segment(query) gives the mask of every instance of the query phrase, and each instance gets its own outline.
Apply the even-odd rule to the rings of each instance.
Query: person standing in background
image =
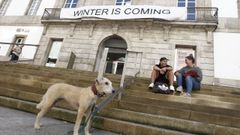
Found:
[[[11,57],[10,61],[17,62],[19,59],[20,54],[22,53],[22,47],[23,49],[24,45],[17,45],[12,49],[11,53]]]

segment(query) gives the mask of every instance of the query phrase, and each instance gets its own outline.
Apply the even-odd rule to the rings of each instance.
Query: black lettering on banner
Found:
[[[95,15],[99,16],[100,14],[101,16],[101,9],[96,9]]]
[[[153,14],[161,14],[161,9],[157,10],[158,9],[154,9]]]
[[[103,9],[101,15],[108,15],[108,11],[110,10],[107,9]]]
[[[161,13],[166,14],[171,14],[171,11],[169,9],[165,9],[161,11],[163,12]]]
[[[114,13],[115,9],[113,7],[111,14],[112,16]]]
[[[131,8],[126,8],[124,12],[124,14],[128,15],[131,14]]]
[[[113,14],[118,15],[121,13],[121,8],[116,8],[115,11],[116,12]]]
[[[83,10],[83,15],[89,15],[90,10],[85,10],[87,9]]]
[[[149,8],[145,10],[143,7],[141,10],[141,14],[150,14],[150,9]]]
[[[96,9],[90,9],[91,12],[90,15],[93,15]]]
[[[74,11],[74,16],[80,16],[81,12],[82,11],[77,10],[79,11]]]
[[[140,9],[139,8],[135,8],[131,11],[133,12],[131,13],[135,15],[140,13]]]

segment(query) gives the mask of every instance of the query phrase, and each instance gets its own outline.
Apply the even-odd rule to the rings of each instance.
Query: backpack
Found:
[[[169,89],[168,85],[164,83],[156,82],[154,85],[153,89],[152,87],[152,92],[155,93],[166,94],[170,94],[171,92]]]

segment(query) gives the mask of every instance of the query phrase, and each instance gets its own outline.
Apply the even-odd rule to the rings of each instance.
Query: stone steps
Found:
[[[57,82],[63,80],[65,80],[70,82],[74,81],[72,82],[94,82],[96,78],[96,76],[90,77],[92,76],[83,75],[79,75],[79,76],[67,74],[62,74],[46,72],[33,71],[32,73],[27,71],[25,68],[26,71],[25,71],[18,69],[19,70],[14,70],[10,72],[8,71],[3,70],[1,71],[0,69],[0,73],[3,75],[6,75],[19,78],[23,78],[42,81],[51,82]],[[111,79],[113,83],[115,83],[119,84],[120,82],[120,78],[116,78],[118,79]],[[88,73],[91,74],[91,72]]]
[[[5,77],[0,76],[0,87],[5,87],[20,90],[26,91],[34,93],[43,94],[46,92],[47,88],[48,88],[55,83],[66,83],[80,87],[86,87],[90,86],[95,82],[85,81],[80,81],[82,82],[67,80],[60,80],[51,82],[51,81],[46,82],[44,81],[37,81],[32,79],[28,79],[18,78],[10,76],[3,76]],[[117,86],[120,84],[113,84],[114,87],[117,88]]]
[[[130,102],[139,103],[147,105],[152,104],[150,105],[159,106],[166,106],[174,108],[181,109],[197,111],[209,113],[220,114],[224,115],[228,115],[238,117],[240,117],[240,111],[239,104],[227,103],[222,102],[218,102],[202,100],[186,98],[182,98],[181,101],[179,101],[175,99],[167,99],[153,98],[149,98],[142,96],[137,96],[133,95],[125,94],[122,98],[123,101]]]
[[[218,135],[233,134],[233,135],[240,134],[240,97],[238,89],[221,88],[217,87],[217,91],[214,91],[214,87],[204,87],[201,91],[193,92],[192,98],[186,98],[181,96],[156,94],[151,92],[147,89],[149,83],[149,79],[143,78],[137,78],[134,84],[129,88],[125,90],[121,101],[115,100],[97,116],[94,126],[100,128],[129,135],[142,135],[181,134],[214,134]],[[82,87],[90,86],[94,81],[96,77],[96,73],[85,71],[80,71],[68,70],[60,68],[49,68],[33,65],[15,64],[0,65],[0,105],[14,108],[35,113],[38,111],[35,108],[36,104],[40,101],[47,88],[54,83],[59,82],[63,82]],[[75,112],[66,102],[59,102],[53,110],[49,114],[49,116],[67,121],[74,122],[75,120]],[[112,80],[116,88],[119,86],[120,76],[110,75],[106,74],[110,80]]]
[[[158,128],[153,126],[149,126],[142,124],[120,120],[114,119],[109,118],[101,116],[96,116],[93,123],[93,127],[110,131],[127,135],[178,135],[194,135],[190,133],[176,131],[162,128]],[[12,98],[4,97],[0,96],[0,105],[3,106],[21,110],[28,112],[35,113],[39,111],[35,108],[36,104],[36,103],[20,100]],[[47,115],[48,116],[58,119],[67,121],[71,122],[75,122],[76,112],[63,109],[54,107]]]
[[[146,135],[147,132],[150,135],[161,135],[164,130],[164,134],[190,134],[185,131],[196,134],[217,135],[222,135],[229,134],[236,135],[240,132],[238,128],[233,128],[229,127],[210,124],[190,121],[178,119],[176,119],[169,117],[153,115],[125,110],[112,108],[113,109],[106,109],[101,112],[100,116],[97,116],[93,123],[93,127],[116,132],[121,133],[132,135]],[[37,113],[37,110],[35,109],[36,103],[29,102],[0,96],[0,104],[3,106],[9,107],[22,110],[28,112]],[[71,122],[75,121],[76,112],[55,107],[46,115],[52,117],[59,119]],[[138,128],[143,128],[143,129],[139,129],[135,126],[141,126]],[[143,130],[140,133],[139,130]],[[180,130],[184,131],[186,132],[182,132]],[[127,131],[125,131],[126,129],[127,127]],[[130,129],[128,128],[133,127]]]
[[[176,105],[177,104],[182,103],[185,105],[186,102],[188,104],[193,101],[195,103],[199,102],[201,103],[210,104],[213,106],[215,105],[217,108],[219,104],[222,107],[230,107],[226,109],[231,109],[233,108],[229,108],[232,106],[236,108],[240,106],[237,104],[233,104],[232,102],[228,103],[212,99],[211,97],[211,100],[206,100],[199,98],[191,98],[191,101],[184,97],[183,97],[168,95],[154,94],[149,92],[143,93],[127,91],[125,92],[129,95],[132,95],[136,97],[141,97],[144,93],[144,97],[142,98],[138,99],[141,100],[145,98],[147,101],[150,97],[151,100],[153,98],[159,100],[165,100],[173,102],[178,102],[176,103],[172,103]],[[21,79],[21,81],[16,79],[17,78],[11,78],[5,77],[6,80],[7,81],[2,83],[2,87],[18,88],[19,89],[24,90],[29,92],[42,94],[45,93],[46,89],[53,83],[49,83],[37,82],[30,80],[25,80]],[[26,88],[25,85],[26,85],[31,88]],[[235,103],[237,103],[238,99],[236,99]],[[9,83],[11,82],[15,82],[13,84]],[[88,86],[87,82],[85,85]],[[19,85],[15,86],[13,86],[17,84]],[[1,83],[2,81],[2,80],[0,81]],[[157,100],[156,102],[158,102]]]
[[[192,94],[191,98],[194,99],[204,99],[214,101],[230,102],[233,103],[240,103],[240,96],[231,97],[225,96],[209,95],[204,92],[197,91],[193,91]],[[179,99],[177,98],[181,98],[185,97],[183,95],[179,95],[178,93],[166,95],[154,93],[149,90],[145,89],[147,90],[142,91],[131,89],[126,89],[126,91],[125,92],[138,95],[138,94],[145,95],[149,97],[162,98],[174,98]],[[203,90],[201,91],[206,91],[204,90]]]
[[[230,91],[218,90],[215,91],[210,89],[209,87],[204,87],[199,91],[193,91],[193,93],[208,95],[213,96],[224,97],[239,98],[240,98],[240,93],[234,91]],[[137,92],[149,92],[150,90],[148,88],[148,84],[141,86],[136,86],[136,84],[135,84],[129,88],[127,89],[129,90]],[[238,91],[240,92],[240,90]]]
[[[39,103],[41,101],[43,94],[39,94],[25,91],[21,91],[7,88],[0,87],[0,96],[1,96],[17,99],[31,102],[35,103]],[[69,105],[69,104],[64,101],[59,101],[55,106],[65,109],[73,110],[74,112],[74,109],[70,106]],[[117,107],[118,102],[114,101],[112,102],[107,106],[110,107]],[[100,99],[97,101],[99,102],[105,99],[107,97]]]
[[[66,78],[74,80],[79,80],[77,79],[84,80],[82,79],[83,77],[86,81],[89,76],[89,81],[91,81],[95,79],[96,77],[96,73],[92,72],[84,71],[76,71],[68,69],[56,68],[36,66],[34,64],[33,67],[25,64],[9,64],[7,65],[0,65],[0,71],[2,70],[5,72],[10,70],[12,72],[7,72],[9,73],[13,72],[14,73],[20,72],[21,73],[37,75],[43,76],[46,75],[46,77],[50,78],[54,77],[63,79],[67,79]],[[222,87],[218,88],[218,92],[211,90],[213,89],[212,87],[203,85],[203,90],[200,91],[200,93],[204,92],[204,93],[221,96],[232,96],[239,95],[240,97],[240,90],[238,89],[230,90],[223,87],[224,89],[221,89]],[[138,78],[137,80],[136,78],[135,84],[130,88],[135,89],[142,90],[146,90],[149,83],[149,79],[143,78]],[[118,75],[105,74],[105,76],[109,77],[112,81],[118,83],[119,85],[120,80],[120,76]],[[29,72],[32,70],[33,68],[33,72]],[[44,70],[44,72],[41,72],[41,70]],[[64,74],[64,72],[67,72],[67,74]],[[2,67],[5,67],[5,70],[3,70],[4,68]],[[79,72],[79,76],[78,74]]]
[[[175,130],[180,131],[197,134],[213,135],[217,132],[218,133],[220,132],[218,131],[223,129],[227,130],[231,129],[232,133],[232,134],[236,134],[240,132],[240,129],[224,126],[220,126],[218,125],[201,122],[192,121],[190,120],[186,120],[175,118],[159,115],[155,115],[137,112],[126,110],[114,108],[102,110],[101,115],[115,119],[118,119],[126,121],[134,122],[146,125],[149,125],[157,127]]]
[[[202,84],[201,89],[205,90],[209,92],[215,92],[220,94],[222,93],[226,93],[230,94],[239,95],[240,97],[240,88],[235,88],[223,86],[213,86],[207,85],[203,85]],[[150,79],[146,78],[138,78],[135,80],[135,84],[131,87],[134,89],[144,90],[148,88],[148,86],[150,83]]]
[[[197,112],[189,110],[184,110],[175,108],[163,107],[164,106],[159,107],[159,106],[146,105],[141,104],[122,101],[118,103],[115,101],[110,104],[108,108],[112,108],[113,106],[116,110],[118,107],[122,111],[126,110],[133,112],[141,112],[141,114],[143,114],[147,116],[145,119],[151,114],[151,115],[156,116],[160,116],[172,118],[178,118],[179,121],[183,120],[190,120],[196,122],[211,123],[224,126],[235,127],[239,128],[240,126],[240,119],[236,117],[229,117],[218,115],[213,115],[215,114]],[[42,95],[40,94],[32,93],[23,91],[19,91],[5,88],[0,88],[0,95],[3,96],[21,100],[24,100],[37,103],[40,102]],[[132,116],[128,114],[130,113],[125,113],[120,115],[120,113],[118,117],[118,112],[114,112],[114,110],[103,111],[103,113],[106,117],[109,112],[110,114],[114,113],[114,115],[109,115],[108,117],[119,119],[120,116],[123,117],[129,118],[131,119],[125,120],[127,121],[131,121],[131,120],[136,123],[140,123],[145,124],[140,121],[132,119],[131,118],[135,118]],[[67,103],[63,102],[59,102],[59,103],[55,105],[64,109],[73,110]],[[199,132],[194,130],[193,133],[201,133]],[[182,129],[178,129],[179,131],[184,130]],[[223,120],[227,120],[228,121],[223,121]],[[150,123],[146,123],[151,125]]]
[[[12,71],[19,72],[24,72],[29,74],[40,75],[42,76],[46,74],[48,75],[49,74],[53,76],[55,75],[56,76],[64,77],[69,76],[74,77],[83,76],[92,77],[95,79],[97,76],[97,72],[84,71],[78,70],[77,71],[72,69],[58,68],[46,67],[33,65],[21,64],[0,64],[0,69],[1,71],[5,71],[14,72]],[[118,80],[122,77],[120,75],[104,74],[105,77],[111,78],[111,80]]]
[[[201,111],[197,111],[185,109],[180,109],[175,107],[165,106],[159,106],[148,104],[139,103],[135,102],[124,101],[120,101],[118,107],[120,109],[127,110],[149,114],[165,116],[182,119],[200,122],[214,124],[218,125],[227,126],[231,127],[240,128],[240,117],[236,116],[235,117],[231,115],[224,115],[213,113]]]

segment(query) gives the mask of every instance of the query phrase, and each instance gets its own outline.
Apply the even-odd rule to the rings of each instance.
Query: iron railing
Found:
[[[105,99],[96,105],[93,106],[91,110],[91,113],[86,117],[84,122],[82,126],[80,127],[79,132],[80,133],[81,133],[85,130],[84,129],[89,121],[91,122],[98,113],[102,110],[111,102],[118,96],[118,100],[121,100],[121,96],[125,89],[130,86],[135,82],[135,80],[140,73],[141,73],[142,63],[142,58],[143,52],[129,51],[128,50],[125,59],[123,73],[121,79],[120,86],[117,90],[116,88],[116,92],[110,95]],[[139,68],[133,77],[127,79],[125,78],[126,74],[126,70],[128,61],[128,54],[130,54],[131,53],[136,54],[136,57],[135,66],[137,66],[137,64],[139,64]],[[102,67],[106,64],[106,57],[108,52],[108,48],[105,48],[101,64]],[[100,68],[101,71],[98,72],[98,76],[101,77],[103,76],[103,71],[106,69],[104,68]],[[71,131],[67,133],[70,134],[72,134],[72,131]],[[138,57],[140,53],[140,60]],[[139,59],[139,62],[140,63],[136,63],[138,62]]]
[[[12,48],[16,45],[21,45],[25,46],[23,48],[22,55],[20,55],[19,60],[16,62],[21,63],[32,63],[36,56],[37,50],[38,52],[39,45],[29,44],[24,44],[12,43],[0,42],[0,63],[4,63],[9,62],[10,58],[10,56],[11,48]],[[30,58],[25,58],[23,53],[28,53],[29,56],[29,53],[32,53],[32,57]],[[28,48],[28,50],[30,46],[32,50],[33,51],[35,52],[29,52],[23,50],[26,48]]]
[[[211,23],[218,23],[218,8],[214,7],[195,7],[193,8],[189,7],[188,10],[188,16],[190,16],[190,14],[194,13],[194,18],[192,18],[184,20],[184,22],[194,22]],[[71,20],[69,19],[61,19],[60,16],[61,12],[61,8],[46,8],[44,12],[41,20],[46,22],[47,21],[56,21],[67,20]],[[156,20],[155,18],[154,20]]]

